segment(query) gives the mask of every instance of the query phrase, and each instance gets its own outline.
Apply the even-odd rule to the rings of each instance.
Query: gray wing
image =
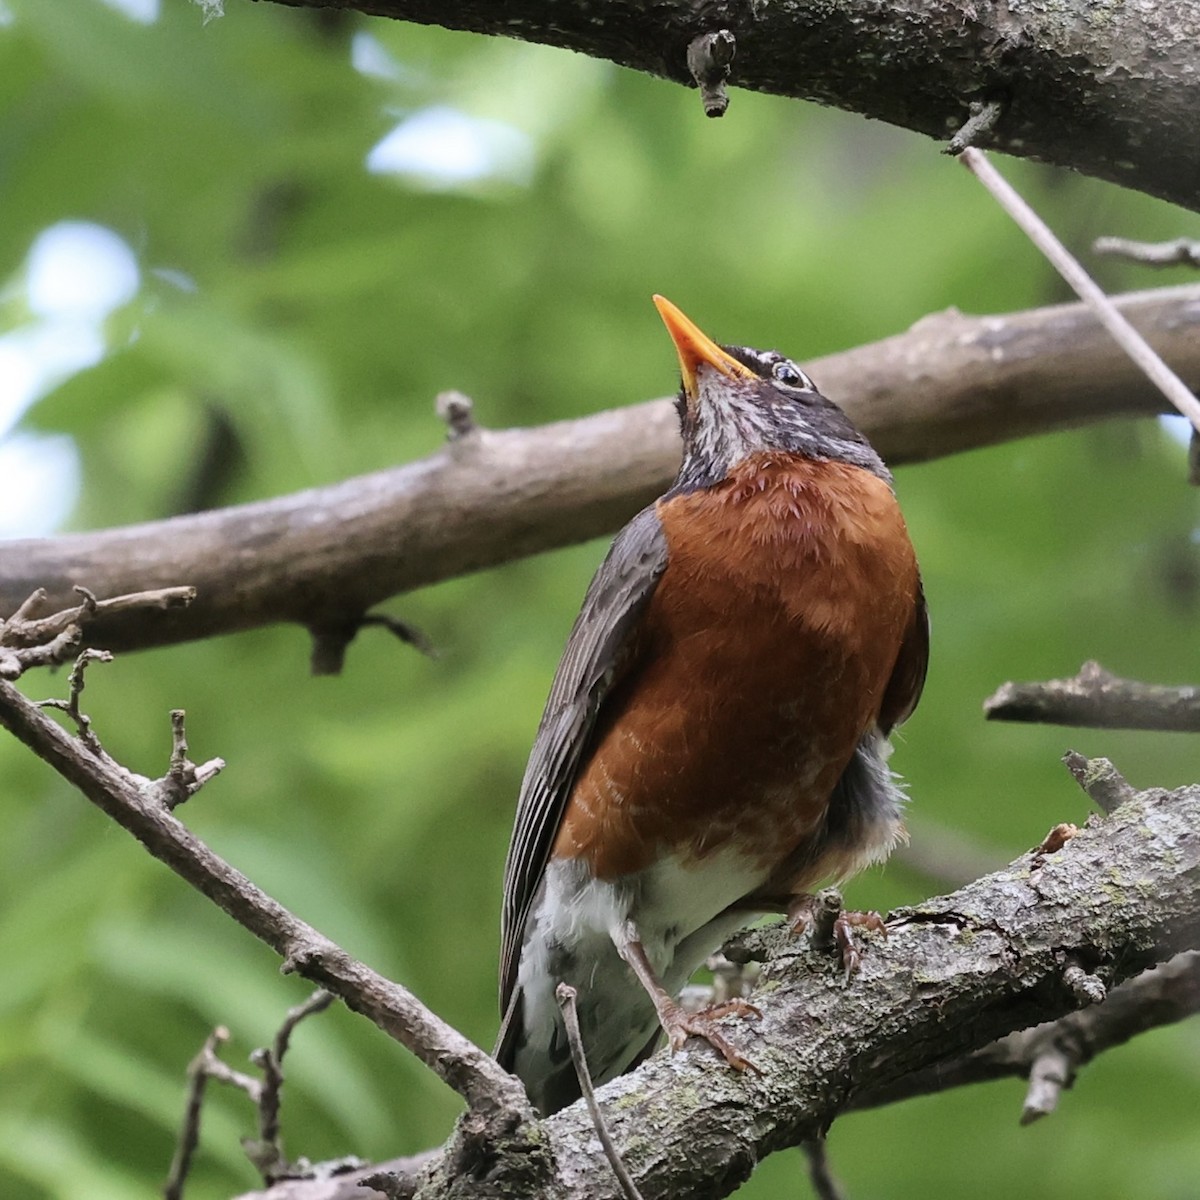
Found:
[[[667,543],[653,504],[639,513],[618,535],[588,589],[557,670],[524,775],[505,869],[500,980],[501,1012],[507,1011],[514,987],[526,921],[602,703],[628,664],[632,632],[667,565]]]
[[[913,612],[882,702],[879,718],[880,731],[886,736],[897,726],[908,719],[917,706],[923,690],[928,666],[930,647],[930,624],[923,589],[919,582]]]

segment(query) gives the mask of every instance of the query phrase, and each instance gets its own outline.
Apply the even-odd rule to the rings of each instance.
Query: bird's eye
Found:
[[[772,369],[772,375],[775,380],[789,387],[798,388],[811,388],[811,382],[803,372],[791,362],[785,359],[775,363]]]

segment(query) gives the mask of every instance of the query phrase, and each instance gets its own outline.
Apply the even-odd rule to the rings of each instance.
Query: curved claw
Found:
[[[720,1017],[730,1014],[762,1016],[758,1009],[744,1000],[732,1000],[695,1013],[688,1013],[679,1008],[663,1021],[671,1049],[676,1051],[683,1047],[690,1036],[700,1037],[721,1053],[729,1065],[739,1071],[749,1070],[757,1074],[761,1073],[758,1067],[732,1044],[718,1027],[717,1022]]]

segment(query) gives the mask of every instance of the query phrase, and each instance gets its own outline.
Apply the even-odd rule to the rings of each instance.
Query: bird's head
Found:
[[[716,344],[671,302],[656,294],[653,300],[677,348],[683,382],[677,398],[685,455],[677,486],[702,487],[723,479],[736,464],[753,453],[773,451],[843,461],[869,470],[890,482],[891,477],[877,453],[837,405],[823,396],[803,369],[778,352]]]

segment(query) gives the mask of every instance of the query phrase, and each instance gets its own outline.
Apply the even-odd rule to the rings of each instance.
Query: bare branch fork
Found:
[[[257,1139],[243,1139],[243,1146],[266,1184],[291,1176],[310,1178],[317,1174],[304,1159],[292,1166],[283,1154],[279,1114],[284,1079],[282,1065],[293,1031],[301,1021],[328,1008],[336,997],[320,988],[309,999],[289,1010],[270,1048],[254,1051],[250,1060],[263,1072],[260,1079],[235,1070],[220,1059],[217,1049],[230,1038],[226,1027],[218,1027],[209,1036],[188,1068],[189,1087],[183,1123],[164,1191],[164,1200],[181,1200],[199,1138],[204,1096],[210,1079],[232,1086],[245,1093],[255,1105],[258,1115],[259,1133]],[[333,1166],[362,1167],[362,1161]]]
[[[169,587],[117,596],[101,601],[87,588],[75,584],[71,590],[82,598],[82,603],[47,616],[35,615],[48,606],[48,592],[42,587],[35,588],[19,605],[8,619],[0,619],[0,679],[14,680],[29,668],[58,665],[71,656],[82,641],[85,627],[98,620],[123,614],[186,608],[195,598],[195,589],[191,587]]]

